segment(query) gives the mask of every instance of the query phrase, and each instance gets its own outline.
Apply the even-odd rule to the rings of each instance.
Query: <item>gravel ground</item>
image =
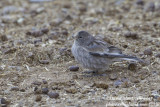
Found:
[[[55,107],[95,107],[122,106],[126,107],[131,106],[156,107],[160,106],[160,26],[160,0],[83,0],[47,0],[49,1],[41,0],[1,0],[0,3],[0,103],[2,107]],[[84,73],[85,69],[75,61],[70,49],[73,42],[71,35],[80,30],[85,30],[96,36],[101,36],[104,40],[117,47],[123,50],[125,54],[134,55],[146,61],[146,65],[138,64],[140,63],[119,62],[112,64],[106,72],[101,72],[102,75],[95,76],[92,74],[88,74]]]

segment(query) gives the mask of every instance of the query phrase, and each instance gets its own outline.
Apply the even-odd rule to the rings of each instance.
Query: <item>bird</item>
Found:
[[[86,31],[80,31],[78,32],[77,32],[73,35],[72,36],[74,40],[74,42],[71,48],[71,51],[76,61],[82,65],[85,68],[95,72],[102,71],[106,71],[109,67],[109,65],[115,62],[123,61],[124,60],[140,62],[142,62],[144,61],[136,57],[123,54],[121,50],[121,49],[118,48],[112,45],[111,45],[103,40],[95,37],[88,32]]]

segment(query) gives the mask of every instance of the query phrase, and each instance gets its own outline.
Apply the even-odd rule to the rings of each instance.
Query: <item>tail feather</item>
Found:
[[[143,60],[136,57],[131,56],[122,54],[121,55],[116,57],[118,57],[118,60],[122,60],[133,61],[143,63],[145,62]]]
[[[123,60],[132,61],[145,63],[144,62],[143,60],[136,57],[123,54],[118,54],[120,55],[114,55],[115,58],[114,59],[115,61],[119,61]]]

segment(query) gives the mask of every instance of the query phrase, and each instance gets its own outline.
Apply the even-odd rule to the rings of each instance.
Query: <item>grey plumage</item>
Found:
[[[79,63],[83,65],[83,67],[91,70],[98,71],[103,71],[107,70],[109,65],[116,61],[126,60],[133,61],[137,61],[141,62],[142,60],[135,57],[123,54],[121,50],[113,46],[112,46],[106,42],[102,40],[98,39],[94,37],[89,33],[85,31],[79,31],[73,36],[74,38],[74,42],[72,46],[72,53],[75,58]]]

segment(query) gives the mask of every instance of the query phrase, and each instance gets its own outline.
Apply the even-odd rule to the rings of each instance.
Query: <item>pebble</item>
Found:
[[[48,60],[40,60],[38,61],[42,64],[49,64],[50,61]]]
[[[35,99],[35,101],[38,101],[36,102],[41,101],[42,97],[41,95],[37,95]]]
[[[71,4],[70,3],[66,3],[62,6],[65,8],[69,8],[67,9],[71,8]]]
[[[145,7],[144,10],[144,11],[149,12],[149,11],[154,12],[155,10],[155,3],[153,2],[148,2]]]
[[[51,22],[50,23],[51,26],[57,26],[61,24],[64,20],[62,18],[58,18],[56,19],[55,19]]]
[[[15,6],[4,6],[3,10],[2,8],[2,13],[4,14],[15,13],[19,11],[19,9]]]
[[[8,39],[6,35],[1,35],[0,38],[1,41],[7,41]]]
[[[81,92],[82,94],[86,94],[90,92],[90,90],[88,89],[86,89]]]
[[[47,88],[42,88],[42,92],[43,94],[47,94],[49,91],[49,89]]]
[[[59,93],[53,92],[49,92],[48,95],[50,98],[58,98],[59,97]]]
[[[25,92],[25,89],[20,89],[21,92]]]
[[[41,94],[43,92],[37,87],[34,88],[34,93],[37,94]]]
[[[95,83],[92,85],[98,87],[96,88],[108,89],[108,84],[100,82],[99,83]]]
[[[157,57],[159,57],[160,59],[160,53],[158,53],[154,56]]]
[[[144,54],[147,55],[152,55],[152,49],[146,49],[145,51],[144,49]]]
[[[38,85],[38,86],[42,84],[43,83],[39,81],[35,81],[31,84],[37,85]]]
[[[4,52],[4,54],[10,54],[16,52],[17,49],[15,48],[8,48],[10,49],[6,49]]]
[[[18,24],[23,24],[24,22],[24,18],[19,18],[17,21]]]
[[[81,2],[79,2],[77,8],[78,6],[78,10],[83,13],[84,12],[88,11],[87,10],[87,5],[85,3]]]
[[[0,66],[0,71],[3,71],[4,69],[4,68]]]
[[[29,31],[25,34],[28,35],[35,37],[39,37],[43,35],[44,33],[42,31],[38,30],[33,30],[35,31]]]
[[[75,88],[68,88],[70,89],[65,89],[67,93],[69,93],[74,94],[78,92],[79,91]]]
[[[134,32],[133,32],[128,31],[124,33],[124,36],[127,38],[138,39],[138,34]]]
[[[55,1],[53,0],[29,0],[29,2],[33,3],[37,3],[46,2]]]
[[[60,34],[60,32],[52,31],[49,35],[49,37],[47,38],[54,40],[58,39],[58,38]]]
[[[142,0],[137,0],[136,3],[138,5],[144,5],[144,1]]]
[[[128,66],[128,70],[134,71],[135,69],[136,71],[136,65],[137,67],[136,63],[130,63]]]
[[[50,31],[49,30],[48,28],[42,28],[41,31],[42,32],[45,34],[46,34]]]
[[[124,88],[128,88],[129,86],[129,82],[128,81],[124,81],[122,84],[123,89]]]
[[[19,91],[19,87],[13,87],[9,90],[12,91]]]
[[[1,98],[1,100],[0,98],[1,104],[8,104],[8,102],[5,98]]]
[[[75,73],[73,76],[72,74],[72,79],[78,79],[78,77]]]
[[[33,52],[28,52],[27,54],[27,58],[34,58],[34,56]]]
[[[69,69],[71,71],[78,71],[79,69],[79,67],[77,66],[70,66]]]
[[[120,80],[116,80],[114,83],[114,85],[116,88],[120,86],[123,82]]]
[[[41,13],[45,11],[45,8],[43,7],[39,7],[41,8],[37,8],[36,11],[37,14]]]
[[[67,30],[63,30],[62,33],[63,35],[67,36],[68,35],[68,31]]]
[[[48,84],[48,82],[47,81],[43,79],[43,81],[42,79],[43,84]]]
[[[35,39],[33,43],[36,44],[43,42],[42,41],[42,39],[40,38],[36,38],[38,39]]]
[[[132,77],[131,76],[130,81],[134,83],[139,83],[140,82],[138,78],[134,77]]]
[[[109,75],[109,79],[112,80],[116,80],[117,78],[117,74],[113,74],[113,73]]]

